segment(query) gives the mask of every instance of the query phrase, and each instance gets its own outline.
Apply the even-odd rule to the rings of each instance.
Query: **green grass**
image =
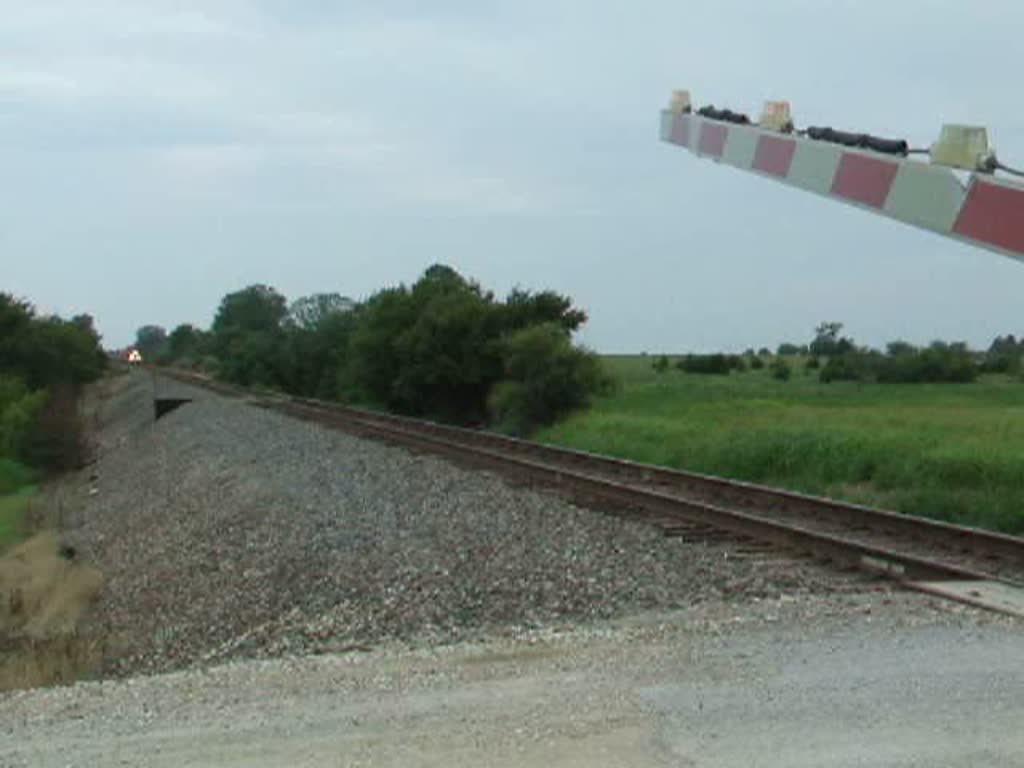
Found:
[[[593,408],[542,432],[537,439],[642,461],[748,480],[890,508],[909,513],[1018,533],[1024,532],[1024,383],[1007,377],[986,377],[974,384],[898,384],[818,383],[815,373],[805,374],[802,364],[794,365],[792,379],[786,383],[772,379],[766,370],[719,376],[687,375],[673,369],[659,376],[651,368],[652,356],[605,356],[606,368],[619,383],[618,391],[597,401]]]
[[[34,473],[28,468],[16,461],[0,457],[0,496],[11,493],[24,486],[31,484],[35,479]]]
[[[35,486],[27,486],[11,494],[0,496],[0,555],[21,538],[22,532],[21,523],[35,489]]]
[[[35,491],[34,480],[34,473],[23,465],[10,459],[0,458],[0,554],[19,539],[21,534],[21,521],[29,503],[29,499]]]

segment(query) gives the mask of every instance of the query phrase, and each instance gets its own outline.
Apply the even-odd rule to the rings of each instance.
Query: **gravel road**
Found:
[[[0,696],[0,765],[10,768],[64,768],[96,766],[266,768],[281,766],[515,766],[553,768],[560,766],[713,766],[717,768],[798,768],[818,766],[889,768],[1024,767],[1024,640],[1019,623],[909,594],[835,596],[812,595],[799,602],[763,600],[738,610],[729,601],[710,601],[683,611],[644,614],[570,632],[532,631],[510,638],[421,649],[382,647],[369,652],[229,663],[219,667]]]
[[[864,589],[871,579],[859,575],[839,576],[812,563],[769,556],[736,557],[735,547],[669,540],[642,524],[576,507],[548,493],[510,486],[493,474],[459,468],[443,460],[324,429],[202,390],[136,372],[112,385],[98,410],[98,464],[65,482],[57,495],[65,534],[84,559],[102,569],[107,584],[87,631],[109,638],[111,649],[105,673],[122,674],[171,670],[234,658],[337,651],[397,640],[418,646],[611,618],[643,610],[685,608],[709,600],[792,599]],[[153,394],[193,397],[195,401],[154,422],[151,401]]]

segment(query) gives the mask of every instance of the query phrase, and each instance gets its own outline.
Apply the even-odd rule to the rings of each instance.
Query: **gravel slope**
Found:
[[[461,469],[442,460],[319,428],[200,390],[137,372],[120,380],[98,410],[99,463],[62,485],[63,523],[70,541],[105,573],[106,589],[87,630],[111,637],[112,653],[107,672],[163,671],[226,658],[340,650],[392,640],[423,644],[624,615],[641,610],[684,607],[722,598],[741,601],[863,588],[866,577],[837,575],[805,562],[730,558],[730,547],[667,540],[647,526],[575,507],[550,494],[510,486],[490,473]],[[166,396],[192,396],[196,400],[154,423],[151,399],[155,390]]]

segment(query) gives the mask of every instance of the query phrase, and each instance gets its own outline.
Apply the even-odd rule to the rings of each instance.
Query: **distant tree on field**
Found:
[[[657,373],[661,374],[666,372],[669,368],[669,361],[666,355],[662,354],[655,358],[655,359],[652,363],[652,369]]]
[[[895,357],[914,354],[918,351],[916,347],[908,342],[898,340],[887,343],[886,348],[886,354],[891,357]]]
[[[772,377],[781,381],[786,381],[790,379],[792,371],[790,365],[781,357],[777,357],[771,364],[770,369]]]
[[[1022,366],[1022,356],[1024,356],[1024,338],[1019,342],[1013,334],[1009,334],[1005,337],[1001,336],[996,337],[985,354],[982,364],[982,370],[987,373],[1020,373]]]
[[[844,325],[839,322],[823,322],[816,327],[814,339],[808,347],[808,353],[817,356],[832,356],[841,355],[854,349],[854,344],[851,339],[839,336]]]
[[[741,356],[718,353],[711,354],[691,354],[685,355],[677,361],[676,367],[688,373],[727,375],[733,370],[741,371],[745,370],[746,366]]]

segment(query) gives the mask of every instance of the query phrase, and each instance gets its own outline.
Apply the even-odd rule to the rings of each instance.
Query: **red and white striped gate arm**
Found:
[[[692,113],[663,110],[661,120],[661,140],[689,149],[695,154],[869,210],[959,240],[1024,261],[1024,185],[989,174],[972,172],[966,185],[950,168],[899,156],[855,148],[758,127],[715,120]]]

